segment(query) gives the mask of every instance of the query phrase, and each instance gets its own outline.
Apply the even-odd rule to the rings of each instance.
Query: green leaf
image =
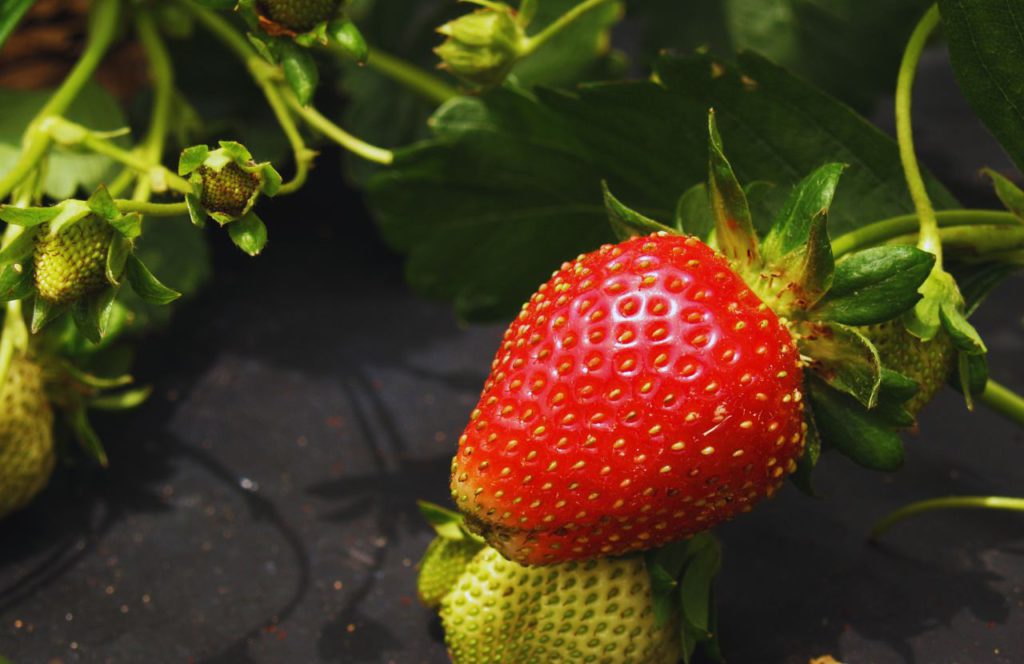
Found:
[[[110,221],[111,226],[127,240],[133,240],[138,238],[142,232],[142,222],[143,218],[140,213],[129,213],[118,217]]]
[[[179,176],[185,176],[190,174],[202,166],[211,151],[207,145],[197,145],[189,147],[182,151],[179,159],[178,172]]]
[[[675,594],[677,583],[674,577],[662,565],[648,563],[647,568],[651,586],[651,602],[656,624],[660,628],[667,624],[671,618],[676,607]]]
[[[114,288],[107,288],[94,295],[77,301],[71,305],[72,317],[76,327],[83,336],[94,344],[98,344],[104,337],[110,321],[112,307],[118,291]]]
[[[30,228],[49,222],[61,214],[63,209],[60,205],[49,207],[30,207],[24,208],[11,205],[1,205],[0,210],[0,220],[10,224]]]
[[[721,565],[721,551],[717,541],[712,535],[700,534],[691,539],[689,548],[691,555],[681,578],[679,589],[681,600],[682,615],[685,621],[704,636],[708,633],[710,624],[709,617],[711,609],[711,595],[712,585]]]
[[[148,303],[159,305],[165,305],[178,299],[182,294],[162,284],[147,268],[139,258],[132,254],[127,257],[126,274],[133,291]]]
[[[21,19],[32,5],[35,0],[7,0],[0,8],[0,48],[14,31]]]
[[[7,246],[0,250],[0,266],[21,262],[33,255],[35,247],[35,243],[36,231],[32,229],[26,229],[13,238]]]
[[[185,199],[189,217],[193,225],[200,228],[204,226],[208,215],[205,209],[202,205],[199,197],[193,194],[186,194]]]
[[[125,269],[125,265],[131,252],[132,247],[130,242],[122,236],[118,235],[114,235],[111,240],[108,249],[106,261],[106,278],[109,283],[113,285],[118,285]]]
[[[34,291],[34,282],[31,265],[14,264],[3,267],[0,271],[0,302],[6,302],[27,299]]]
[[[56,145],[52,148],[48,161],[43,191],[55,201],[70,198],[80,192],[92,192],[102,183],[112,179],[119,167],[110,157]],[[0,176],[8,172],[19,158],[22,148],[22,135],[25,129],[53,94],[52,90],[22,90],[0,89],[0,107],[4,110],[0,117]],[[109,132],[121,129],[128,124],[118,102],[95,82],[90,82],[79,93],[65,115],[67,119],[98,132]],[[122,136],[111,140],[122,148],[130,147],[129,138]]]
[[[812,221],[830,208],[840,176],[845,168],[845,164],[831,163],[819,168],[801,181],[792,191],[772,223],[771,229],[764,241],[763,248],[767,260],[774,260],[806,244],[811,228]]]
[[[256,214],[251,211],[228,225],[228,232],[231,239],[242,251],[251,256],[255,256],[262,252],[268,239],[266,226]]]
[[[102,467],[107,467],[109,463],[107,455],[101,440],[89,422],[85,406],[79,406],[69,411],[68,420],[71,429],[82,448]]]
[[[788,188],[825,162],[849,163],[828,215],[834,237],[867,223],[912,211],[895,144],[860,116],[774,65],[746,53],[735,67],[714,63],[707,57],[667,58],[658,63],[657,83],[649,81],[587,85],[572,94],[539,89],[535,95],[502,88],[479,98],[460,98],[445,105],[430,121],[436,138],[397,152],[396,163],[369,183],[370,201],[385,238],[397,249],[409,255],[407,273],[414,287],[429,295],[453,300],[460,315],[469,319],[508,318],[560,262],[612,240],[599,184],[604,179],[616,195],[649,218],[672,219],[682,193],[707,178],[707,108],[718,108],[717,124],[729,143],[729,161],[740,182],[770,181]],[[929,176],[929,192],[939,208],[956,205],[950,195]]]
[[[106,186],[100,186],[90,197],[87,201],[87,205],[92,212],[98,216],[106,220],[111,221],[121,216],[117,207]]]
[[[878,351],[865,336],[855,329],[841,324],[816,322],[801,326],[799,344],[801,354],[811,357],[808,369],[836,390],[852,396],[866,408],[870,409],[876,407],[882,382],[882,366]]]
[[[426,136],[428,118],[439,104],[388,78],[373,67],[360,67],[353,62],[346,67],[341,80],[347,102],[341,124],[352,133],[376,145],[392,147],[409,145]],[[444,73],[436,70],[437,58],[432,49],[439,43],[435,28],[466,11],[465,5],[447,1],[401,0],[371,0],[351,6],[348,12],[372,46],[370,58],[393,55],[434,74],[444,83],[453,84],[454,80]],[[547,85],[569,87],[583,80],[606,78],[610,39],[609,30],[621,13],[621,4],[610,3],[589,12],[534,54],[517,64],[512,71],[520,86]],[[537,4],[534,20],[529,23],[530,32],[539,31],[580,0],[545,0]],[[347,174],[360,184],[379,171],[380,167],[349,155]]]
[[[627,207],[618,200],[614,196],[608,188],[606,183],[602,182],[605,204],[613,231],[620,240],[661,232],[674,233],[672,229],[654,220],[650,219]]]
[[[714,226],[714,219],[711,212],[711,206],[708,196],[706,183],[701,182],[687,189],[679,198],[675,207],[674,222],[675,229],[679,232],[690,234],[706,241]]]
[[[929,275],[936,258],[931,254],[909,246],[872,247],[849,255],[837,263],[831,288],[811,313],[818,318],[856,326],[873,324],[888,321],[905,312],[921,298],[917,290]]]
[[[791,295],[796,299],[793,304],[800,310],[806,310],[817,304],[833,285],[835,266],[831,243],[827,229],[827,211],[821,210],[812,218],[805,247],[794,251],[789,260],[794,262],[799,260]]]
[[[356,25],[346,17],[329,22],[327,30],[329,37],[351,58],[359,64],[365,63],[369,56],[369,48],[365,39]]]
[[[726,58],[735,52],[754,51],[860,109],[870,109],[877,96],[891,93],[904,45],[917,21],[932,0],[831,0],[810,2],[802,0],[636,0],[629,3],[629,15],[633,24],[632,40],[639,41],[639,57],[645,61],[667,48],[685,54],[701,47]]]
[[[136,243],[134,255],[153,273],[161,275],[161,281],[172,286],[185,297],[195,295],[210,279],[212,272],[210,250],[201,230],[187,223],[185,217],[164,220],[157,224],[150,224]],[[146,302],[131,288],[123,288],[119,297],[119,306],[131,312],[129,324],[124,331],[136,335],[166,324],[170,319],[174,308]]]
[[[31,323],[31,330],[32,334],[36,334],[48,324],[58,318],[65,313],[67,307],[63,305],[55,305],[45,300],[37,295],[34,300],[34,305]]]
[[[1018,217],[1024,220],[1024,192],[1017,185],[1001,174],[989,168],[985,168],[982,172],[992,180],[995,191],[1000,200],[1006,208]]]
[[[622,16],[625,2],[610,2],[590,10],[528,58],[523,59],[513,69],[512,75],[518,84],[524,86],[545,85],[561,87],[567,87],[587,78],[599,67],[599,62],[610,53],[610,32]],[[536,4],[536,11],[529,24],[528,34],[535,35],[583,0],[544,0]]]
[[[954,303],[946,302],[940,308],[940,316],[943,328],[953,341],[954,347],[960,351],[973,355],[982,355],[986,353],[987,349],[977,330],[970,324],[965,315]]]
[[[152,395],[152,388],[147,386],[112,394],[107,394],[95,397],[89,400],[88,404],[90,408],[98,410],[111,411],[122,411],[132,409],[137,407],[146,401]]]
[[[884,471],[894,471],[901,467],[904,459],[903,444],[898,434],[878,415],[866,410],[852,398],[838,392],[816,378],[812,378],[807,382],[816,425],[823,443],[833,447],[855,462],[870,469]]]
[[[49,236],[54,237],[67,227],[84,219],[92,213],[87,202],[78,200],[66,200],[53,207],[59,212],[49,222]]]
[[[813,415],[809,409],[805,409],[805,420],[807,427],[804,452],[798,461],[796,471],[790,475],[790,479],[802,492],[811,497],[818,497],[818,493],[814,488],[812,482],[813,471],[816,466],[821,454],[821,441]]]
[[[283,41],[281,44],[280,63],[289,86],[295,94],[300,104],[307,105],[311,101],[319,83],[319,71],[315,62],[307,49],[303,48],[291,41]]]
[[[463,519],[461,514],[444,508],[428,501],[419,500],[418,504],[421,514],[435,530],[438,535],[447,539],[460,540],[465,538],[465,533],[462,527]]]
[[[967,401],[969,409],[973,409],[973,398],[981,395],[985,390],[989,376],[987,354],[970,354],[963,352],[958,352],[956,370],[950,378],[949,384],[962,393]]]
[[[715,114],[713,110],[708,115],[709,145],[709,170],[708,189],[715,225],[716,240],[719,247],[726,256],[732,260],[755,265],[759,264],[758,242],[746,196],[736,177],[730,164],[724,154],[722,140],[716,125]]]
[[[950,59],[956,79],[972,108],[996,137],[1020,169],[1024,169],[1024,85],[1020,76],[1024,66],[1024,9],[1017,0],[940,0],[938,4],[941,12],[943,29],[949,44]]]

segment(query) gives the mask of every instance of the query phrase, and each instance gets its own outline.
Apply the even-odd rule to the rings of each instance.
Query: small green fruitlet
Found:
[[[259,0],[256,4],[259,11],[264,18],[290,31],[298,33],[310,31],[319,24],[332,18],[336,15],[341,4],[340,0]]]
[[[44,390],[42,371],[38,365],[17,356],[12,362],[6,380],[0,388],[0,518],[26,506],[47,484],[55,464],[53,432],[53,412]]]
[[[95,215],[90,215],[52,235],[48,224],[42,226],[37,236],[34,258],[35,270],[35,284],[40,297],[52,304],[68,304],[94,293],[109,285],[106,276],[106,262],[109,246],[115,232],[107,221]]]

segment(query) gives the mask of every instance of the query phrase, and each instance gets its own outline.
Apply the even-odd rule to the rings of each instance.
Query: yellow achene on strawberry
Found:
[[[17,356],[12,361],[6,379],[0,389],[0,518],[24,507],[47,485],[55,464],[53,429],[53,412],[44,390],[42,371],[38,365]]]

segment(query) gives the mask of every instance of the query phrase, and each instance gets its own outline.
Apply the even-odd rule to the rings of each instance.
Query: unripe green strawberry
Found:
[[[43,225],[38,233],[34,257],[36,290],[43,299],[53,304],[67,304],[92,294],[108,285],[106,274],[106,261],[109,247],[114,231],[108,222],[95,215],[91,215],[64,229],[57,236],[50,236],[48,225]]]
[[[887,323],[866,328],[865,333],[878,349],[883,366],[913,379],[918,385],[918,392],[903,406],[914,416],[930,401],[946,382],[952,372],[955,353],[951,338],[942,330],[931,341],[924,341],[912,335],[898,319]]]
[[[250,205],[260,186],[260,178],[257,174],[247,172],[233,162],[228,162],[218,171],[206,166],[201,167],[199,171],[203,184],[201,202],[208,211],[221,213],[231,216],[241,216]]]
[[[318,24],[334,17],[340,5],[340,0],[258,0],[257,6],[264,17],[283,27],[295,32],[306,32],[313,29]]]
[[[420,564],[420,571],[418,579],[418,596],[426,606],[434,608],[439,606],[443,598],[451,589],[461,575],[472,558],[483,548],[483,544],[471,538],[454,539],[438,536],[429,545]]]
[[[14,358],[5,382],[0,388],[0,518],[25,506],[46,486],[54,466],[53,413],[43,387],[42,372],[38,366],[24,359]]]
[[[596,664],[674,664],[680,658],[678,621],[670,620],[659,629],[653,613],[649,576],[642,557],[610,558],[540,567],[525,567],[507,560],[489,546],[476,555],[451,592],[445,596],[440,611],[450,655],[454,664],[517,664],[557,662],[592,662]]]

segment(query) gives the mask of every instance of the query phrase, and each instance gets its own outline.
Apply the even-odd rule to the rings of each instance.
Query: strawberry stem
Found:
[[[920,225],[919,248],[936,255],[935,271],[942,271],[942,249],[938,234],[938,223],[918,163],[914,148],[911,118],[911,103],[913,83],[922,51],[929,37],[940,21],[938,5],[932,5],[922,18],[913,32],[908,43],[900,66],[895,97],[896,130],[900,156],[910,194],[916,209]]]
[[[874,222],[842,235],[835,239],[832,244],[833,255],[836,259],[854,251],[884,243],[895,238],[910,234],[916,234],[920,229],[917,214],[906,214]],[[936,217],[938,228],[945,228],[979,226],[1015,226],[1024,227],[1024,221],[1010,212],[984,209],[938,210]],[[985,229],[981,232],[988,233],[990,229]]]
[[[894,511],[877,522],[870,531],[869,540],[876,541],[896,524],[910,517],[927,512],[948,509],[992,509],[1024,512],[1024,499],[1020,498],[993,496],[957,496],[924,500],[909,504]]]
[[[374,70],[400,84],[430,101],[440,105],[459,95],[458,89],[443,80],[399,58],[376,47],[371,47],[370,55],[365,64],[369,68]],[[336,42],[330,41],[327,48],[329,52],[348,58],[349,54]]]
[[[97,0],[91,10],[87,43],[81,56],[65,80],[28,126],[22,140],[22,151],[16,163],[0,181],[0,200],[6,199],[23,180],[31,175],[48,151],[51,141],[51,136],[40,128],[43,122],[50,118],[58,117],[66,111],[83,87],[90,81],[114,39],[117,30],[121,4],[119,0]]]
[[[1024,397],[1014,392],[1005,386],[989,378],[982,393],[979,397],[980,401],[993,410],[1021,426],[1024,426]]]
[[[569,27],[582,16],[590,11],[610,2],[612,0],[584,0],[569,10],[534,36],[528,37],[520,53],[520,57],[524,58],[532,54],[557,35]]]
[[[23,352],[28,348],[29,334],[22,313],[22,304],[20,300],[13,300],[6,303],[3,323],[0,329],[0,388],[4,383],[15,351]],[[22,187],[13,205],[19,207],[26,207],[32,202],[35,186],[26,186]],[[0,242],[0,248],[7,246],[25,230],[21,227],[12,224],[7,226]]]
[[[311,106],[303,106],[291,91],[285,91],[284,98],[291,107],[293,111],[312,127],[316,129],[328,138],[353,153],[369,161],[383,165],[390,165],[394,160],[394,155],[392,151],[369,144],[355,137],[321,114]]]
[[[150,11],[141,8],[136,17],[136,31],[146,55],[149,65],[150,76],[153,82],[153,101],[148,132],[138,149],[143,159],[153,167],[159,166],[163,156],[169,123],[174,84],[174,71],[172,61]],[[148,201],[152,192],[152,180],[146,176],[137,179],[133,198],[138,201]]]
[[[170,189],[185,194],[192,192],[192,186],[188,181],[158,164],[154,164],[144,153],[137,150],[128,150],[120,147],[107,138],[80,125],[59,116],[48,117],[40,126],[39,130],[58,142],[83,147],[94,153],[106,156],[138,172],[148,181],[154,176],[165,182]]]

